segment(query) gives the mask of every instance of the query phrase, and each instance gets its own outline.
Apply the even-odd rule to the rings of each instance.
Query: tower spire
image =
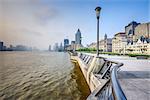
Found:
[[[107,34],[105,34],[104,38],[106,41],[107,37]]]

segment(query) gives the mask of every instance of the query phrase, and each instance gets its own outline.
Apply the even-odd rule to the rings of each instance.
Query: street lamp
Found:
[[[97,7],[95,8],[97,20],[97,58],[99,55],[99,21],[100,15],[101,7]]]

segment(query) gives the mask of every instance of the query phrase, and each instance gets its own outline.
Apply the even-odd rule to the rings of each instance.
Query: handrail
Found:
[[[113,92],[115,96],[116,99],[119,100],[127,100],[127,99],[123,91],[122,90],[117,78],[117,71],[119,67],[123,65],[124,64],[121,63],[117,64],[117,65],[113,67],[111,75],[111,79]]]
[[[97,78],[99,81],[104,80],[106,80],[106,83],[102,84],[100,85],[102,86],[98,86],[98,83],[97,86],[93,92],[92,90],[92,93],[88,96],[87,100],[93,100],[95,98],[102,100],[127,100],[127,99],[121,87],[117,77],[118,68],[124,65],[122,64],[124,63],[118,63],[120,62],[113,61],[109,59],[102,57],[101,58],[100,56],[95,58],[100,59],[104,59],[105,62],[110,62],[111,64],[111,66],[110,66],[106,64],[105,66],[105,64],[98,70],[103,72],[104,71],[105,71],[105,74],[102,73],[102,74],[98,72],[99,73],[94,73],[94,69],[91,73],[93,73],[94,76],[93,77]],[[81,61],[86,62],[87,58],[86,60],[83,59],[87,56],[89,56],[88,54],[84,54],[82,53],[78,55]],[[95,76],[98,74],[99,74],[99,76]],[[94,68],[96,68],[95,66]],[[104,67],[104,70],[103,69]]]

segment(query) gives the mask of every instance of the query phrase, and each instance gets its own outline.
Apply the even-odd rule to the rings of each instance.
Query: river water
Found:
[[[70,58],[68,54],[68,53],[45,52],[44,52],[0,52],[0,100],[85,100],[87,96],[88,96],[90,92],[85,80],[79,68],[79,66],[74,64],[70,62]]]

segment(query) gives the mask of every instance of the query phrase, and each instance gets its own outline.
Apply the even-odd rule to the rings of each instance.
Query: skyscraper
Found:
[[[62,43],[60,43],[59,50],[59,51],[63,51],[63,47]]]
[[[81,33],[79,29],[78,29],[76,34],[75,35],[75,43],[77,44],[81,44]]]
[[[58,51],[59,49],[58,43],[55,43],[54,46],[54,51]]]
[[[49,51],[51,51],[51,45],[49,45]]]
[[[104,39],[105,41],[107,38],[107,34],[105,34]]]
[[[0,51],[4,50],[3,49],[3,42],[0,42]]]
[[[64,39],[64,50],[69,44],[69,39]]]

